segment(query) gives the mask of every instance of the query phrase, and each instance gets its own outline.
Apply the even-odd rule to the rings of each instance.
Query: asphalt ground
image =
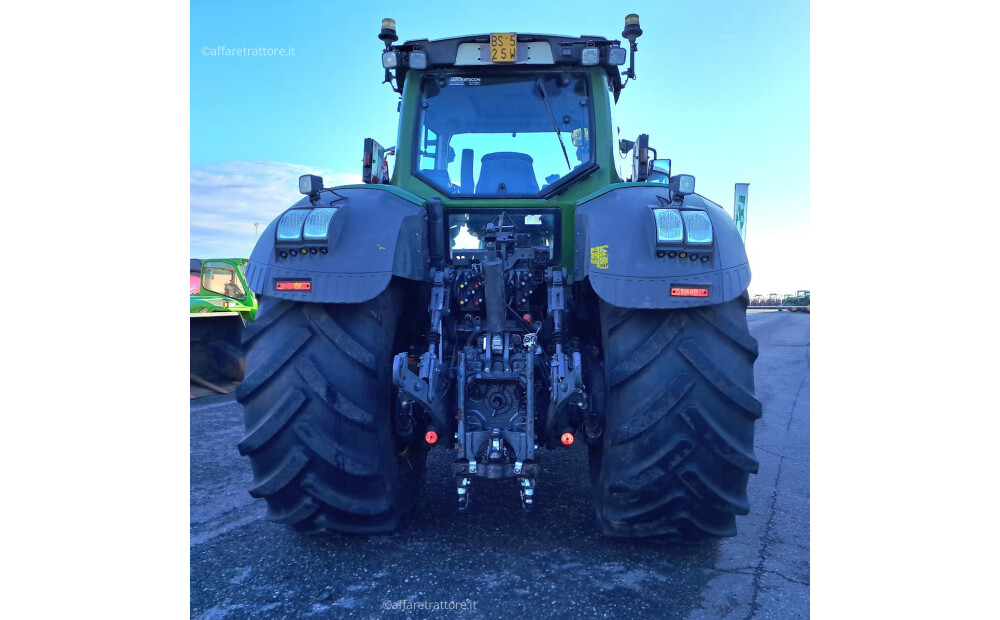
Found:
[[[304,535],[264,520],[265,504],[247,495],[252,477],[248,463],[234,448],[243,434],[241,408],[231,393],[191,399],[190,608],[192,618],[421,617],[727,618],[808,618],[810,594],[809,384],[810,316],[803,313],[757,311],[748,313],[749,327],[761,346],[754,373],[757,393],[765,414],[756,424],[755,449],[761,468],[749,481],[750,515],[737,518],[737,537],[693,542],[606,539],[598,533],[590,500],[586,448],[581,444],[556,452],[541,450],[535,510],[524,513],[513,480],[478,481],[468,511],[457,512],[453,481],[448,472],[451,453],[434,449],[428,457],[427,476],[414,515],[401,531],[387,536],[363,538],[328,534]]]

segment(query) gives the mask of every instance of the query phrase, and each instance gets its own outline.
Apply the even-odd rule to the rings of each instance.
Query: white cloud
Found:
[[[263,161],[230,161],[220,163],[192,166],[190,190],[190,251],[192,257],[248,257],[255,243],[255,235],[261,232],[276,217],[301,198],[298,189],[298,177],[303,174],[315,174],[323,176],[325,187],[361,183],[361,173],[338,173],[328,170],[285,162]],[[254,222],[260,224],[255,232]]]

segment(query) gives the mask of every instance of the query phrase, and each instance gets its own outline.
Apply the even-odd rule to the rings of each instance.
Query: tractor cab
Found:
[[[610,103],[618,98],[623,86],[619,66],[625,63],[626,50],[616,41],[594,36],[574,37],[517,33],[498,33],[433,40],[412,40],[395,46],[395,21],[385,19],[381,38],[387,45],[382,57],[388,83],[401,95],[399,145],[389,152],[397,158],[391,182],[418,196],[458,200],[552,199],[581,184],[586,194],[619,180],[615,171],[610,126]],[[364,155],[379,170],[378,149]],[[387,181],[370,174],[371,181]]]

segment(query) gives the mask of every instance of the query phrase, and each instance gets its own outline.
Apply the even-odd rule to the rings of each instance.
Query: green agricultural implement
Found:
[[[225,384],[242,381],[244,377],[246,357],[242,344],[243,332],[247,323],[253,320],[257,311],[257,298],[246,282],[244,271],[248,259],[236,258],[218,258],[214,259],[191,259],[190,284],[190,368],[192,382],[219,392],[228,393]]]
[[[746,321],[750,270],[742,240],[728,211],[695,191],[695,177],[671,172],[670,160],[659,158],[647,135],[616,141],[610,108],[635,76],[636,39],[642,34],[637,15],[628,15],[622,37],[628,41],[507,32],[398,43],[393,19],[382,22],[384,80],[399,94],[398,143],[391,148],[365,140],[362,184],[326,188],[319,176],[303,175],[298,184],[304,198],[277,216],[263,232],[248,262],[247,280],[260,299],[260,317],[246,329],[247,375],[235,392],[244,407],[246,434],[238,446],[254,472],[250,495],[266,500],[269,519],[301,529],[363,534],[391,533],[414,508],[429,449],[448,450],[458,509],[467,508],[477,487],[510,477],[525,511],[543,501],[543,510],[570,510],[544,501],[543,460],[550,452],[587,446],[597,525],[608,536],[735,535],[737,515],[748,514],[747,482],[759,468],[753,445],[754,423],[763,410],[754,393],[753,365],[759,350]],[[618,153],[633,156],[627,176],[616,171]]]

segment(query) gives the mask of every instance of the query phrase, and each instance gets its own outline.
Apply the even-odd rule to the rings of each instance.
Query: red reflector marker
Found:
[[[567,446],[571,445],[574,441],[574,437],[572,433],[566,433],[561,434],[561,440],[562,444]]]
[[[280,281],[275,283],[276,290],[281,291],[311,291],[311,281]]]
[[[438,439],[438,434],[434,431],[427,431],[425,435],[425,441],[429,444],[435,444]]]
[[[709,297],[709,292],[708,288],[692,288],[672,287],[670,291],[670,296],[693,297]]]

